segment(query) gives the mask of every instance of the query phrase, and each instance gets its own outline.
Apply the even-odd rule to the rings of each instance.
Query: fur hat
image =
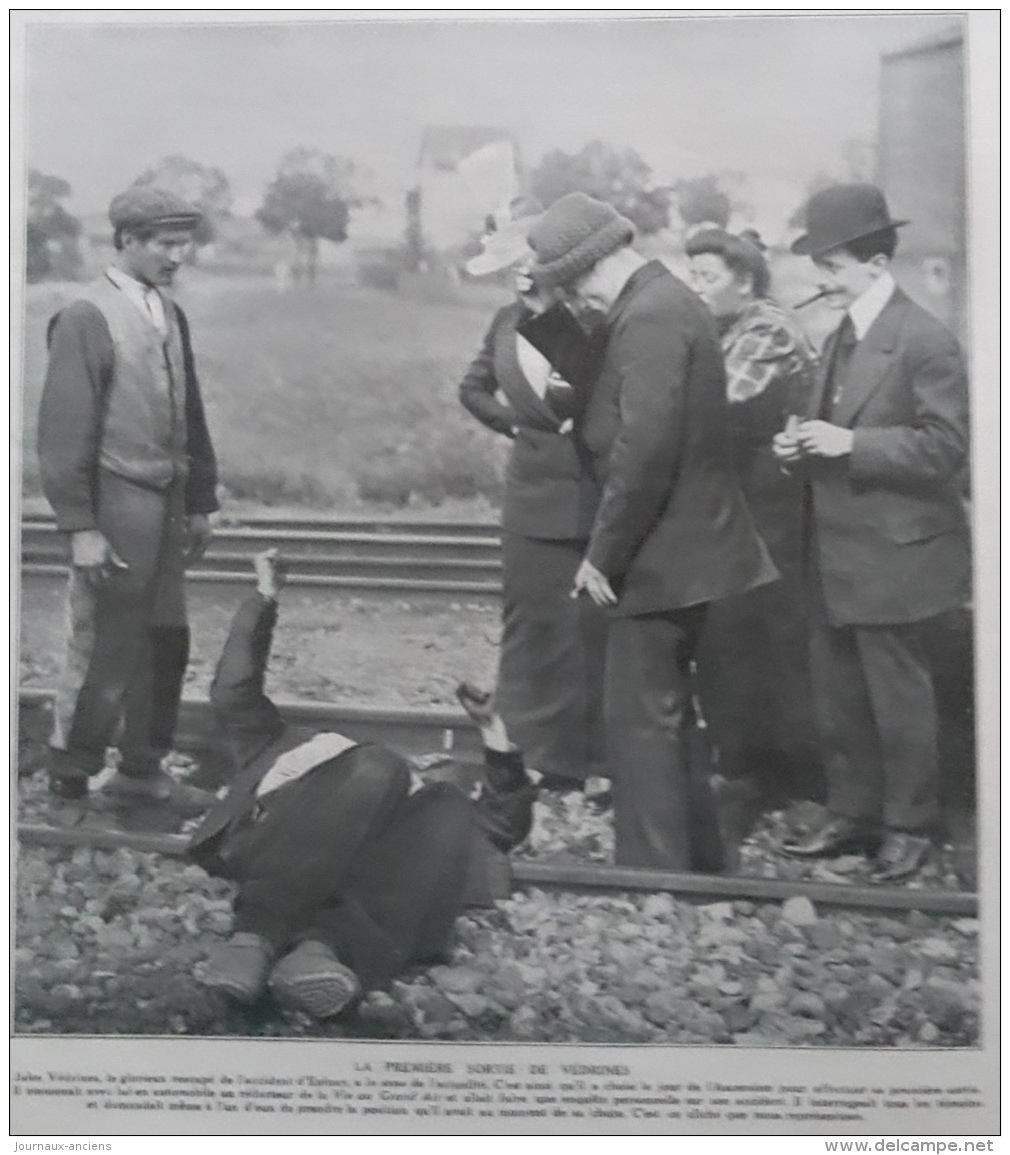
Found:
[[[906,225],[908,220],[892,220],[884,194],[877,186],[863,183],[833,185],[812,196],[806,205],[805,216],[807,231],[792,243],[791,252],[815,257],[865,236],[890,228]]]
[[[635,235],[635,226],[608,203],[593,198],[581,192],[573,192],[557,200],[529,231],[529,242],[537,257],[531,272],[534,282],[542,288],[570,285],[590,270],[596,263],[632,240]]]
[[[195,206],[168,190],[149,185],[139,186],[135,185],[115,197],[109,207],[109,219],[114,229],[152,227],[194,229],[203,216]]]

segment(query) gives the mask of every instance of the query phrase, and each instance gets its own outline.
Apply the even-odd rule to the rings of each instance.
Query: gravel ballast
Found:
[[[16,1024],[17,1033],[300,1036],[775,1046],[963,1047],[977,1045],[980,1000],[975,919],[820,910],[801,893],[783,902],[689,902],[667,894],[589,896],[532,889],[458,919],[456,947],[449,964],[406,973],[385,991],[369,992],[355,1012],[324,1024],[278,1009],[269,1001],[244,1011],[201,989],[194,977],[211,944],[230,933],[232,886],[183,861],[131,850],[21,846],[17,870]],[[578,794],[546,795],[537,804],[534,834],[518,852],[522,857],[605,862],[612,858],[612,825]],[[767,849],[776,830],[790,816],[772,815],[743,848],[746,872],[769,877],[774,870],[795,871]],[[21,780],[25,814],[37,821],[42,804],[40,779]],[[942,865],[915,885],[946,885]]]

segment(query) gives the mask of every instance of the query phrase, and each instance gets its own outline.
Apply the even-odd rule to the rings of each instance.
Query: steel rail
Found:
[[[305,591],[322,590],[387,600],[394,597],[417,602],[469,599],[496,606],[502,594],[501,543],[496,528],[488,523],[428,523],[399,520],[382,523],[374,519],[355,521],[344,519],[329,523],[314,519],[283,519],[219,528],[206,555],[188,569],[189,579],[229,589],[247,585],[252,555],[268,548],[278,548],[286,561],[289,585]],[[26,581],[64,580],[67,569],[66,543],[51,518],[22,520],[21,547],[22,573]]]
[[[463,757],[480,758],[481,748],[478,732],[464,711],[275,699],[275,703],[286,721],[292,724],[339,731],[360,742],[383,742],[406,754],[415,756],[440,751],[451,751]],[[214,716],[209,700],[188,696],[182,700],[176,734],[177,747],[188,752],[198,752],[207,748],[214,732]],[[23,706],[35,707],[51,704],[56,692],[52,688],[22,688],[18,697]]]
[[[405,534],[427,536],[474,537],[498,537],[499,525],[490,520],[442,518],[417,518],[380,514],[341,514],[326,516],[320,514],[292,513],[288,514],[219,514],[216,525],[217,533],[229,529],[246,529],[268,533],[294,531],[384,534]],[[22,530],[57,532],[55,517],[49,512],[30,511],[22,515]]]
[[[511,864],[517,885],[602,894],[624,892],[664,892],[712,901],[738,899],[781,901],[801,894],[822,905],[852,909],[913,910],[956,916],[977,916],[978,896],[972,892],[862,886],[804,880],[792,881],[741,876],[677,873],[581,863],[516,859]],[[409,755],[449,749],[462,758],[479,758],[480,748],[477,730],[462,711],[396,708],[278,700],[282,715],[292,723],[339,730],[360,741],[383,742]],[[24,824],[18,828],[19,840],[35,845],[117,847],[176,856],[186,854],[187,837],[179,835],[113,830],[85,825],[66,827]],[[198,752],[208,744],[212,723],[211,705],[205,699],[184,698],[176,738],[181,749]],[[52,689],[23,689],[19,695],[22,705],[37,706],[52,702]]]
[[[289,572],[285,580],[288,587],[305,590],[315,589],[388,598],[435,600],[442,602],[446,600],[475,599],[482,604],[498,601],[502,594],[502,583],[493,581],[439,580],[418,578],[358,576]],[[251,588],[251,571],[188,570],[186,580],[196,583],[223,587],[236,593]],[[21,565],[21,575],[28,580],[65,580],[68,572],[66,564],[29,562]]]
[[[400,555],[413,549],[421,556],[455,559],[485,555],[490,560],[498,560],[500,555],[500,538],[496,535],[480,536],[451,536],[431,534],[287,530],[265,531],[243,528],[223,528],[216,531],[211,541],[211,549],[227,546],[245,556],[251,556],[265,548],[275,546],[283,551],[294,549],[326,558],[362,556],[359,551],[364,550],[383,555]],[[53,529],[40,530],[22,526],[22,548],[25,553],[51,557],[65,557],[67,553],[66,537]]]
[[[631,892],[668,893],[699,900],[750,900],[780,902],[802,894],[816,904],[853,910],[919,911],[958,917],[976,917],[979,909],[976,893],[887,887],[873,887],[805,881],[789,881],[741,876],[694,874],[581,863],[514,859],[511,864],[512,881],[522,888],[542,888],[600,895]],[[108,850],[122,848],[174,857],[185,857],[189,844],[189,836],[113,830],[86,826],[54,827],[38,824],[21,824],[18,828],[19,840],[29,845],[72,847],[87,846]]]

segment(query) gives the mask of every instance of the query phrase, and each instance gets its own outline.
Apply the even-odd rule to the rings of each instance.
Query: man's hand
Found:
[[[200,559],[206,550],[213,534],[213,530],[209,518],[206,514],[194,514],[187,517],[186,544],[186,560],[187,564],[191,563]]]
[[[584,591],[588,593],[595,604],[599,606],[616,605],[618,600],[606,576],[588,561],[584,559],[581,563],[574,579],[574,585],[571,595],[574,599]]]
[[[802,460],[803,453],[797,439],[797,433],[800,423],[799,418],[794,415],[789,415],[785,428],[774,437],[772,443],[772,451],[782,471],[786,473],[790,473],[790,467]]]
[[[255,555],[253,561],[257,592],[266,599],[275,599],[285,583],[285,577],[284,566],[278,549],[274,547]]]
[[[796,440],[801,450],[805,455],[818,457],[831,458],[843,457],[851,453],[855,434],[849,429],[820,420],[812,420],[800,423],[796,432]]]
[[[89,581],[93,584],[99,584],[107,578],[114,568],[126,569],[127,565],[116,553],[108,540],[100,530],[88,529],[71,533],[71,553],[72,565],[77,569],[85,571]]]
[[[456,696],[466,713],[479,728],[483,744],[486,748],[502,752],[514,751],[518,748],[510,741],[504,722],[495,709],[493,695],[468,682],[461,682],[456,689]]]

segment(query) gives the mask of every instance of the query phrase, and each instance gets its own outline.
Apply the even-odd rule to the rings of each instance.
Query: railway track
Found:
[[[858,910],[914,910],[956,916],[977,916],[977,894],[968,892],[861,886],[819,882],[657,871],[559,861],[539,862],[515,858],[512,872],[517,885],[590,893],[665,892],[712,901],[735,899],[781,901],[801,893],[819,905]],[[382,741],[409,755],[451,749],[458,757],[479,758],[478,733],[462,712],[367,707],[310,702],[277,702],[288,720],[339,730],[360,741]],[[107,849],[121,847],[178,857],[186,853],[186,836],[82,825],[68,827],[29,823],[18,825],[18,839],[29,845],[93,846]],[[184,699],[177,740],[181,749],[197,753],[206,748],[211,721],[209,703],[199,699]],[[52,698],[51,690],[22,690],[20,700],[25,707],[46,705]]]
[[[410,521],[404,519],[287,517],[251,519],[242,524],[223,524],[217,528],[209,552],[189,570],[192,583],[227,588],[248,585],[251,556],[267,548],[278,548],[288,565],[288,584],[305,592],[361,594],[369,597],[442,602],[462,600],[497,603],[501,595],[501,546],[497,527],[488,522]],[[21,572],[26,581],[63,581],[67,570],[67,544],[52,518],[38,515],[24,518],[21,524]]]

